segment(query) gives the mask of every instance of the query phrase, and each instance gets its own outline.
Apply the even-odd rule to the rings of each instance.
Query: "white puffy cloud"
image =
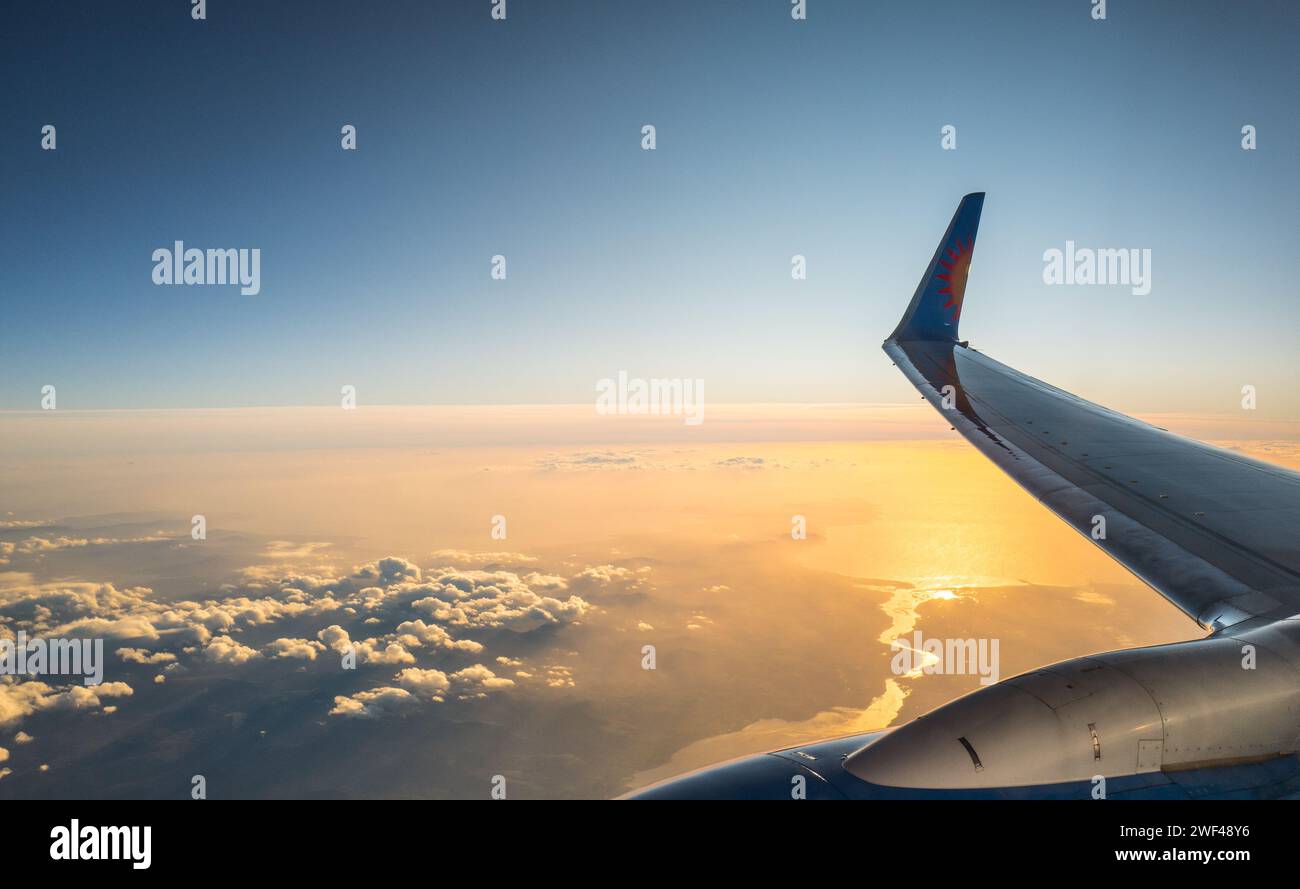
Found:
[[[206,643],[215,635],[226,635],[239,628],[260,626],[303,615],[322,613],[338,608],[340,604],[329,596],[313,597],[292,589],[280,595],[254,598],[245,595],[201,601],[159,602],[149,588],[139,587],[119,590],[112,584],[80,583],[21,584],[0,588],[0,626],[10,615],[31,612],[30,632],[47,636],[86,637],[147,641],[169,640]]]
[[[28,575],[8,575],[16,580],[0,587],[0,631],[11,636],[10,615],[27,614],[27,631],[49,636],[98,637],[148,643],[169,642],[198,647],[211,663],[242,663],[254,657],[231,638],[237,632],[319,614],[363,615],[371,626],[392,620],[393,631],[353,643],[339,624],[331,624],[343,638],[319,640],[339,652],[354,644],[360,659],[389,664],[414,663],[412,651],[423,648],[473,654],[484,651],[478,640],[459,638],[461,629],[503,628],[518,632],[579,620],[591,607],[581,597],[560,595],[568,584],[563,577],[533,572],[522,577],[510,571],[439,569],[425,579],[420,568],[407,560],[391,556],[361,565],[348,575],[331,577],[289,574],[277,580],[263,579],[224,589],[231,595],[200,600],[161,601],[146,587],[119,589],[110,584],[80,583],[31,584]],[[120,658],[131,663],[158,663],[178,655],[135,646],[119,648]],[[310,657],[309,651],[317,650],[308,638],[296,646],[276,640],[268,654],[278,657]],[[484,559],[521,556],[517,554],[480,554]]]
[[[411,602],[412,607],[425,611],[439,623],[457,627],[482,627],[503,628],[518,632],[527,632],[548,624],[570,623],[579,620],[590,608],[589,604],[577,595],[563,599],[538,593],[515,573],[504,571],[463,570],[442,572],[421,586],[431,594]]]
[[[57,687],[38,681],[18,681],[12,676],[0,677],[0,726],[14,724],[37,711],[56,710],[87,710],[101,707],[104,698],[131,696],[133,689],[124,682],[107,682],[94,686],[76,685]]]
[[[514,680],[502,677],[498,677],[487,667],[481,664],[477,664],[451,674],[451,679],[456,685],[462,697],[477,696],[484,696],[487,692],[515,686]]]
[[[381,687],[358,692],[350,696],[335,696],[333,708],[329,711],[329,715],[351,718],[376,718],[398,711],[415,702],[414,696],[405,689],[393,687]]]
[[[336,623],[321,630],[316,634],[318,639],[337,653],[344,654],[351,646],[349,633]]]
[[[397,642],[386,642],[376,639],[367,639],[354,644],[359,661],[367,663],[392,665],[399,664],[412,664],[416,662],[415,656],[404,646]]]
[[[95,618],[86,618],[63,624],[50,631],[49,635],[57,637],[123,639],[135,640],[139,639],[156,640],[161,638],[156,626],[146,617],[129,616],[115,619]]]
[[[398,667],[391,684],[336,697],[329,715],[375,719],[421,701],[474,700],[517,684],[482,664],[464,665],[463,657],[483,654],[486,646],[466,634],[473,631],[507,630],[521,635],[542,627],[580,622],[593,608],[583,597],[569,594],[570,579],[533,570],[522,574],[498,566],[532,564],[534,557],[508,552],[474,553],[440,550],[434,555],[475,567],[442,567],[425,570],[403,558],[389,556],[333,576],[327,567],[314,574],[257,569],[213,596],[178,600],[157,596],[147,587],[119,588],[107,583],[75,582],[33,583],[31,574],[11,572],[0,575],[0,635],[11,635],[15,626],[48,636],[92,636],[131,641],[115,649],[121,662],[184,670],[187,659],[230,668],[263,659],[316,660],[322,652],[354,653],[358,665]],[[100,699],[132,694],[126,683],[58,688],[35,682],[0,684],[0,725],[12,724],[39,710],[59,708],[117,710]],[[635,583],[648,569],[599,566],[584,573],[582,582],[592,586]],[[315,555],[319,545],[272,542],[263,555],[282,562]],[[571,684],[571,676],[549,670],[539,675],[548,685]],[[524,678],[523,661],[501,655],[496,661]],[[450,659],[454,664],[435,669],[421,659]],[[152,680],[162,686],[167,677],[160,671]],[[51,545],[73,544],[55,539]]]
[[[279,658],[292,658],[314,660],[319,652],[325,650],[325,646],[320,642],[312,640],[280,637],[268,645],[266,651],[269,655]]]
[[[407,668],[399,672],[394,679],[398,685],[408,690],[417,696],[430,698],[437,701],[443,701],[442,695],[450,689],[451,683],[447,675],[439,670],[433,669]]]
[[[470,639],[456,640],[442,627],[436,624],[427,624],[421,618],[399,623],[394,632],[400,642],[408,647],[418,647],[425,645],[472,653],[481,653],[484,647],[479,643]]]
[[[261,656],[257,650],[242,644],[228,636],[214,636],[203,649],[203,656],[207,661],[215,663],[237,665],[246,663]]]
[[[119,614],[138,607],[151,591],[146,588],[117,589],[113,584],[88,582],[53,582],[38,584],[32,582],[30,573],[8,572],[0,586],[0,607],[9,607],[24,603],[38,603],[49,608],[52,614],[64,615],[63,620],[78,616],[107,615]]]
[[[415,564],[401,558],[390,556],[362,566],[356,569],[350,579],[353,585],[386,586],[405,581],[420,581],[421,571]]]
[[[548,592],[558,592],[567,589],[569,584],[565,578],[555,575],[550,575],[532,572],[523,577],[523,582],[535,591]]]
[[[498,676],[485,665],[476,664],[448,675],[441,670],[410,667],[400,670],[394,677],[395,686],[384,686],[356,693],[350,696],[336,696],[329,715],[336,716],[375,718],[392,714],[422,699],[443,702],[447,693],[453,689],[460,700],[468,701],[486,697],[488,693],[515,686],[514,680]]]
[[[167,651],[152,652],[142,648],[118,648],[116,652],[120,659],[127,663],[152,664],[172,662],[176,660],[176,654]]]
[[[395,639],[389,640],[374,638],[363,640],[351,640],[349,633],[336,623],[318,632],[316,637],[326,646],[340,654],[345,654],[351,650],[359,663],[384,664],[413,664],[416,660],[405,645]]]

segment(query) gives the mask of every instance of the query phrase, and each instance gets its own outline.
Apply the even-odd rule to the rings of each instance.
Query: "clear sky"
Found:
[[[712,401],[904,401],[916,396],[877,348],[899,316],[962,193],[989,192],[963,313],[963,334],[991,355],[1087,397],[1127,410],[1235,411],[1243,384],[1258,385],[1261,414],[1300,418],[1300,398],[1292,389],[1300,316],[1296,300],[1297,6],[1281,2],[1109,2],[1107,21],[1093,21],[1089,2],[808,2],[808,20],[792,21],[787,0],[679,0],[651,3],[508,0],[508,20],[492,22],[489,2],[211,3],[204,23],[177,2],[129,4],[30,3],[7,13],[0,46],[5,98],[0,144],[0,409],[37,409],[42,385],[57,384],[60,409],[334,404],[349,383],[363,404],[591,402],[596,381],[618,373],[704,379]],[[1150,248],[1153,286],[1146,297],[1120,287],[1046,287],[1041,254],[1070,238],[1082,246]],[[151,252],[179,239],[194,247],[260,247],[262,291],[153,285]],[[341,125],[358,127],[358,151],[340,149]],[[490,257],[507,256],[508,280],[490,280]],[[791,280],[790,257],[808,256],[808,280]],[[57,126],[57,150],[40,150],[42,125]],[[1258,150],[1241,150],[1241,127],[1257,126]],[[642,125],[657,127],[657,150],[641,150]],[[957,127],[957,150],[940,149],[943,125]]]

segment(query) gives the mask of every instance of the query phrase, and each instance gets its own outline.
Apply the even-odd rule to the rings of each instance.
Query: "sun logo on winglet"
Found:
[[[959,240],[946,249],[945,253],[939,262],[944,271],[935,275],[938,280],[944,281],[944,285],[938,291],[939,295],[948,297],[942,308],[954,308],[954,322],[960,313],[968,276],[971,259],[973,255],[973,238],[968,238],[964,244]]]

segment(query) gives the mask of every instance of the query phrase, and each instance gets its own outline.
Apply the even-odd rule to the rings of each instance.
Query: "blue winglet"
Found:
[[[889,339],[895,341],[913,341],[918,340],[954,342],[958,340],[958,328],[969,268],[973,252],[985,194],[978,192],[966,195],[961,201],[903,317]]]

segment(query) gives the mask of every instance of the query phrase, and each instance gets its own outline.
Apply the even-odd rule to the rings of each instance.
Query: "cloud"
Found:
[[[367,564],[357,569],[350,579],[356,584],[368,581],[372,584],[384,586],[404,581],[418,581],[421,576],[420,569],[412,563],[402,558],[390,556]]]
[[[648,591],[648,576],[651,570],[650,566],[633,567],[608,564],[587,567],[571,579],[573,588],[606,594],[637,595]]]
[[[329,711],[329,715],[350,718],[376,718],[397,712],[414,703],[416,699],[405,689],[393,687],[382,687],[358,692],[350,696],[335,696],[333,708]]]
[[[33,536],[25,539],[10,550],[19,554],[41,554],[66,549],[93,546],[110,546],[174,540],[179,538],[160,535],[153,535],[134,538],[82,538],[60,537],[52,539]]]
[[[548,687],[555,688],[571,688],[576,686],[572,669],[561,665],[550,665],[545,668],[544,679]]]
[[[0,726],[11,725],[36,712],[51,710],[86,710],[99,708],[105,698],[125,697],[133,694],[132,688],[124,682],[109,682],[94,686],[75,685],[59,688],[40,681],[18,681],[12,676],[0,677]]]
[[[745,468],[760,469],[765,467],[765,459],[760,457],[737,456],[727,458],[714,461],[714,465],[718,467],[731,468]]]
[[[212,638],[202,651],[205,659],[213,663],[237,665],[246,663],[261,656],[256,650],[240,643],[225,635]]]
[[[394,679],[398,685],[421,697],[425,697],[438,701],[443,701],[442,695],[451,688],[451,683],[447,675],[439,670],[432,669],[408,668],[399,672]]]
[[[111,584],[79,583],[32,584],[26,573],[0,577],[0,631],[11,634],[8,624],[12,618],[25,618],[29,632],[50,636],[97,637],[152,643],[200,644],[208,662],[236,664],[256,657],[231,637],[238,631],[272,625],[282,621],[336,612],[341,616],[361,612],[381,626],[389,614],[394,631],[355,642],[359,658],[375,663],[415,663],[411,649],[427,648],[474,654],[484,651],[481,642],[458,637],[457,629],[504,628],[523,633],[544,625],[576,622],[590,607],[581,597],[560,595],[567,585],[563,577],[533,572],[522,578],[512,571],[441,568],[425,579],[420,568],[407,560],[392,556],[364,564],[343,577],[307,576],[288,572],[278,579],[266,577],[248,581],[241,587],[225,587],[227,597],[160,602],[146,586],[120,589]],[[173,654],[130,645],[118,650],[128,663],[157,663],[177,657]],[[276,641],[268,653],[277,657],[310,657],[311,637],[297,645]],[[319,637],[324,644],[340,651],[336,642]]]
[[[357,718],[378,718],[403,711],[421,699],[442,703],[448,692],[454,689],[459,700],[468,701],[485,698],[490,693],[515,686],[514,680],[498,676],[485,665],[475,664],[448,675],[441,670],[410,667],[400,670],[394,677],[395,686],[383,686],[345,696],[335,696],[329,715]],[[562,682],[566,678],[557,673],[557,677]]]
[[[164,651],[150,653],[147,649],[139,648],[118,648],[116,652],[120,659],[127,663],[146,664],[153,664],[171,662],[176,661],[176,654]]]
[[[354,653],[358,665],[398,667],[389,684],[335,697],[330,716],[371,719],[396,713],[417,702],[474,701],[516,686],[516,681],[480,663],[438,669],[419,658],[457,658],[484,654],[486,646],[465,632],[499,630],[522,635],[544,627],[579,623],[593,608],[584,598],[569,593],[570,579],[536,570],[521,574],[499,566],[537,561],[520,553],[439,550],[433,555],[483,567],[440,567],[424,570],[405,558],[390,556],[362,564],[349,572],[305,574],[293,569],[244,573],[240,581],[221,587],[222,595],[190,599],[162,599],[147,587],[119,588],[110,583],[68,582],[35,584],[26,573],[0,574],[0,632],[11,632],[11,623],[45,635],[94,636],[134,641],[115,650],[123,664],[183,669],[185,659],[195,659],[210,668],[242,666],[256,660],[316,660],[322,652]],[[39,710],[62,708],[116,710],[99,699],[132,693],[125,682],[63,689],[32,682],[0,685],[0,723],[11,724]],[[648,570],[609,565],[583,572],[582,583],[593,588],[623,588],[640,584]],[[284,560],[313,554],[318,544],[269,543],[265,555]],[[568,668],[547,668],[535,675],[549,687],[571,687],[574,681]],[[505,667],[521,667],[524,661],[502,655],[496,661]],[[151,678],[158,687],[166,683],[166,674],[161,671]],[[519,678],[534,678],[528,671],[517,670]],[[353,638],[363,626],[366,636]]]
[[[508,688],[515,685],[513,680],[502,677],[497,677],[493,671],[480,663],[451,674],[451,680],[457,687],[460,698],[464,700],[476,697],[485,697],[488,692]]]
[[[377,638],[353,641],[347,631],[338,625],[334,624],[318,632],[317,637],[325,645],[339,654],[354,653],[358,663],[385,664],[413,664],[416,660],[405,645],[395,640],[389,641]]]
[[[51,608],[53,613],[67,615],[64,619],[79,615],[116,613],[138,606],[151,591],[146,588],[129,588],[120,590],[110,583],[78,582],[56,582],[41,584],[33,583],[30,574],[18,572],[5,573],[0,589],[0,607],[6,608],[21,604],[38,602]]]
[[[349,633],[336,623],[321,630],[317,633],[317,638],[328,647],[340,654],[346,653],[351,646]]]
[[[633,469],[642,467],[641,456],[637,452],[590,451],[586,452],[577,452],[565,455],[551,454],[536,462],[539,468],[548,471],[568,470]]]
[[[532,589],[547,592],[559,592],[568,588],[568,582],[563,577],[532,572],[523,577],[523,582]]]
[[[412,602],[411,606],[429,614],[437,622],[448,626],[478,628],[483,627],[502,628],[521,633],[528,632],[544,625],[576,622],[589,610],[590,604],[576,595],[561,599],[534,591],[526,580],[511,572],[499,571],[464,570],[460,571],[445,571],[433,577],[423,586],[429,594]],[[549,576],[538,575],[543,578],[543,586],[549,586]]]
[[[456,640],[442,627],[436,624],[427,624],[421,618],[399,623],[394,632],[398,641],[408,647],[419,647],[426,644],[447,649],[476,653],[482,652],[485,646],[470,639]]]
[[[370,639],[355,643],[354,647],[361,662],[376,664],[412,664],[416,662],[415,656],[404,646],[396,642],[385,642],[375,639]]]
[[[0,587],[0,622],[28,613],[33,621],[29,632],[47,636],[78,637],[98,637],[127,640],[156,641],[166,638],[180,642],[207,643],[214,634],[226,634],[237,628],[260,626],[290,617],[339,609],[341,604],[328,595],[311,596],[299,590],[286,589],[273,596],[232,595],[222,599],[169,602],[158,601],[150,588],[136,587],[118,590],[112,583],[80,583],[22,584]]]
[[[123,639],[135,640],[139,639],[156,640],[160,638],[159,631],[148,618],[142,616],[110,619],[100,618],[87,618],[74,621],[56,627],[48,634],[57,637]]]
[[[632,577],[634,573],[632,569],[625,567],[608,564],[590,567],[582,571],[574,580],[590,581],[602,585],[606,585],[616,580]]]
[[[325,650],[325,646],[320,642],[304,639],[286,638],[282,637],[275,640],[267,646],[266,653],[276,658],[293,658],[311,660],[315,660],[318,653]]]

